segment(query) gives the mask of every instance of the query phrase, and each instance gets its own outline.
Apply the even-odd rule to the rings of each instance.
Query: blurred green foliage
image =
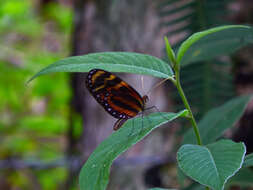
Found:
[[[55,3],[46,4],[44,7],[38,6],[37,1],[31,0],[1,0],[0,11],[0,100],[0,161],[12,158],[26,160],[34,160],[47,161],[54,160],[63,156],[65,150],[66,144],[65,134],[68,129],[69,104],[71,93],[68,83],[69,78],[67,74],[61,73],[39,78],[28,85],[25,83],[33,74],[41,68],[61,58],[68,56],[69,52],[69,37],[71,36],[72,22],[72,7]],[[63,184],[67,174],[66,168],[55,168],[43,170],[23,169],[0,169],[0,178],[4,177],[6,183],[13,188],[18,187],[18,189],[35,189],[36,183],[43,189],[56,189]],[[75,135],[80,135],[81,131],[79,127]],[[77,124],[73,124],[80,126],[80,120],[77,120]]]

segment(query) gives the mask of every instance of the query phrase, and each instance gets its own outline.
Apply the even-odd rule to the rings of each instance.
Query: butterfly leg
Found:
[[[142,117],[141,121],[142,119],[141,129],[139,133],[140,136],[143,129],[144,125],[143,116],[145,114],[141,113],[141,119]]]
[[[164,116],[163,115],[160,111],[156,106],[150,106],[152,107],[145,108],[145,110],[149,110],[154,109],[159,113],[160,113],[160,115],[166,120],[170,120]]]
[[[126,117],[125,119],[121,119],[117,120],[113,127],[113,131],[114,129],[115,131],[119,129],[127,120]]]
[[[134,118],[132,118],[132,125],[131,130],[128,136],[131,136],[134,131]]]

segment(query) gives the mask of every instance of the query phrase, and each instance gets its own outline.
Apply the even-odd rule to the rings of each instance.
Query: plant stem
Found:
[[[202,142],[197,124],[194,117],[187,99],[182,88],[180,81],[180,65],[175,57],[175,56],[172,49],[171,48],[167,39],[166,37],[165,40],[168,56],[173,64],[173,69],[175,73],[175,79],[172,80],[172,81],[177,88],[183,102],[185,106],[185,107],[188,111],[189,115],[188,119],[189,119],[193,127],[197,141],[198,145],[203,145]],[[208,187],[204,188],[207,190],[210,190],[210,188]]]
[[[202,145],[202,143],[198,127],[197,128],[197,124],[193,115],[189,104],[187,100],[181,85],[180,80],[180,76],[179,69],[180,71],[178,64],[176,64],[176,66],[174,68],[175,72],[175,76],[176,78],[174,82],[175,86],[176,86],[181,97],[186,109],[188,110],[189,114],[189,119],[193,127],[197,140],[198,145]]]
[[[197,124],[193,115],[189,104],[187,100],[181,85],[180,80],[180,76],[179,69],[176,65],[175,69],[175,73],[176,79],[174,82],[174,83],[178,90],[184,104],[189,113],[189,119],[193,127],[197,140],[198,145],[202,145],[202,143],[198,127],[197,128]],[[210,188],[208,187],[204,188],[207,190],[210,190]]]

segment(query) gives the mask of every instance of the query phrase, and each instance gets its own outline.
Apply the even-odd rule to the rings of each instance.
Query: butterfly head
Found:
[[[149,100],[149,97],[146,95],[145,94],[142,98],[145,105]]]

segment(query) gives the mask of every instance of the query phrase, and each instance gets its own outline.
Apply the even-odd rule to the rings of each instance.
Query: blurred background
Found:
[[[78,190],[78,176],[80,168],[91,153],[100,142],[113,132],[112,127],[115,120],[98,105],[88,92],[84,84],[85,74],[75,73],[70,74],[58,73],[39,77],[26,86],[26,81],[42,68],[64,57],[104,51],[131,51],[149,54],[165,59],[163,36],[167,36],[175,49],[192,33],[212,27],[227,24],[253,24],[253,0],[247,0],[145,0],[1,0],[0,7],[0,162],[0,190]],[[181,121],[156,130],[117,159],[112,166],[109,190],[141,190],[150,187],[180,188],[177,178],[177,169],[175,163],[175,155],[183,135],[189,124]],[[230,56],[223,56],[211,61],[192,64],[183,68],[182,73],[182,82],[186,94],[198,120],[210,109],[222,104],[233,97],[244,94],[252,93],[253,81],[253,49],[251,45]],[[248,153],[253,152],[253,102],[251,102],[242,118],[233,129],[226,132],[225,136],[236,141],[245,141]],[[182,104],[173,86],[169,82],[160,87],[151,94],[151,105],[155,105],[162,111],[177,111],[182,109]],[[144,86],[141,85],[141,76],[130,74],[119,74],[143,95],[159,80],[144,76]],[[232,189],[241,189],[236,184]],[[192,183],[188,178],[186,184]]]

